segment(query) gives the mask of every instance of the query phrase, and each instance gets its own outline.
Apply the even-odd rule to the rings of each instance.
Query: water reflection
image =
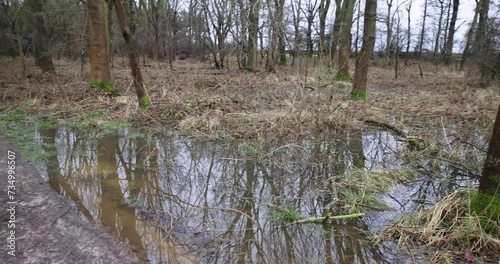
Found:
[[[88,220],[99,224],[130,245],[139,257],[152,263],[387,263],[395,263],[393,257],[384,256],[378,248],[366,242],[363,232],[371,224],[363,219],[350,219],[331,224],[280,225],[269,221],[269,205],[294,204],[304,216],[326,215],[324,208],[333,197],[318,195],[318,189],[324,186],[323,181],[333,175],[342,174],[354,167],[371,169],[402,166],[394,154],[401,146],[389,133],[379,132],[348,133],[336,138],[323,137],[314,141],[273,142],[264,146],[253,142],[210,142],[149,135],[145,138],[137,138],[129,128],[120,129],[116,135],[101,137],[91,133],[82,133],[63,128],[44,132],[45,141],[55,146],[57,156],[46,164],[50,183],[56,190],[74,201]]]

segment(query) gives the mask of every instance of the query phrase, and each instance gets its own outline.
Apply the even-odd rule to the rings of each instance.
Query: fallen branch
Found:
[[[319,221],[323,222],[324,220],[333,219],[346,219],[360,217],[365,216],[365,213],[353,213],[355,214],[343,215],[331,216],[331,215],[324,217],[313,217],[305,219],[298,220],[291,223],[290,224],[310,223],[319,222]]]
[[[405,132],[400,129],[399,129],[392,125],[385,123],[380,122],[378,121],[372,120],[366,119],[368,120],[363,120],[364,123],[382,128],[385,128],[392,131],[397,135],[401,137],[406,138],[407,136]]]

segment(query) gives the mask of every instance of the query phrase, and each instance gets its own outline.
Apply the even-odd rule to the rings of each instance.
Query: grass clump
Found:
[[[370,171],[366,171],[361,169],[355,169],[344,175],[331,177],[329,180],[329,189],[336,193],[338,197],[334,200],[336,205],[340,205],[350,213],[364,211],[361,209],[367,209],[384,210],[389,208],[377,195],[388,191],[390,187],[398,183],[404,183],[418,176],[420,174],[415,171],[403,169],[386,169]],[[333,207],[333,204],[328,205]]]
[[[296,221],[302,219],[302,217],[297,207],[289,204],[280,207],[276,206],[272,206],[269,210],[269,215],[271,220],[277,222],[283,222],[288,223]]]
[[[366,91],[362,91],[358,89],[354,89],[351,94],[351,99],[356,101],[357,100],[367,101],[367,93]]]
[[[339,73],[338,72],[335,76],[335,81],[350,82],[352,81],[352,79],[348,74],[346,75]]]
[[[411,215],[404,216],[399,219],[383,232],[375,237],[375,241],[390,240],[397,239],[399,246],[408,247],[415,245],[422,245],[440,248],[442,251],[433,257],[445,256],[450,253],[459,252],[474,252],[477,257],[481,255],[485,258],[497,257],[500,253],[500,240],[498,236],[493,233],[488,232],[488,230],[499,230],[500,226],[498,221],[485,216],[481,214],[476,214],[472,209],[477,192],[469,189],[465,190],[458,190],[445,197],[428,209],[424,209]]]

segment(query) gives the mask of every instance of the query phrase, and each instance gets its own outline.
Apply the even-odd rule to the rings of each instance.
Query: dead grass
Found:
[[[442,133],[441,126],[457,126],[462,131],[472,131],[479,127],[485,131],[490,129],[500,94],[498,87],[478,88],[468,84],[468,77],[451,69],[429,65],[423,65],[424,78],[420,78],[414,65],[401,68],[399,79],[394,79],[392,68],[374,67],[370,71],[369,98],[367,103],[350,101],[350,84],[334,82],[332,70],[325,67],[313,67],[312,62],[308,67],[308,76],[302,68],[285,68],[273,73],[250,73],[237,70],[213,70],[209,64],[188,60],[176,62],[172,73],[165,64],[151,63],[152,67],[143,67],[143,73],[154,108],[146,112],[138,108],[129,70],[117,59],[112,73],[115,85],[122,95],[114,98],[93,94],[87,90],[88,70],[86,65],[82,74],[79,62],[56,61],[57,74],[45,75],[38,72],[32,60],[28,60],[28,71],[23,75],[18,73],[20,68],[16,60],[3,58],[0,61],[0,92],[2,104],[14,106],[29,98],[36,98],[39,103],[33,110],[37,115],[56,118],[62,121],[72,120],[82,114],[106,109],[108,113],[103,117],[103,121],[110,120],[133,121],[137,126],[161,129],[166,124],[183,132],[208,138],[225,137],[250,138],[266,136],[306,136],[312,133],[331,132],[347,128],[359,128],[363,119],[371,119],[391,124],[423,138],[435,138]]]
[[[375,241],[380,242],[384,240],[391,240],[396,239],[399,246],[410,248],[415,245],[422,245],[441,249],[431,257],[431,263],[456,263],[457,260],[462,260],[470,263],[474,260],[486,260],[490,259],[494,261],[500,254],[500,240],[498,237],[485,232],[481,227],[484,221],[491,221],[475,214],[470,211],[470,200],[473,194],[472,190],[458,190],[445,197],[436,203],[430,208],[401,218],[384,231],[375,237]],[[499,223],[490,223],[499,228]]]

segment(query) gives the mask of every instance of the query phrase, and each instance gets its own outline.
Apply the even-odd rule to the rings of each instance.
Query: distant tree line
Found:
[[[168,62],[172,68],[172,62],[178,59],[193,58],[212,61],[214,67],[220,69],[229,67],[229,57],[236,57],[239,68],[254,71],[266,70],[272,72],[278,67],[291,64],[295,66],[296,56],[302,54],[314,57],[315,61],[338,66],[337,80],[349,80],[349,58],[358,57],[364,36],[366,1],[341,0],[192,0],[181,2],[177,0],[122,0],[127,29],[134,38],[135,60],[145,65],[147,59]],[[453,47],[457,46],[456,31],[459,26],[466,26],[460,20],[460,0],[409,0],[405,1],[385,0],[382,6],[384,12],[375,17],[380,26],[375,26],[378,54],[389,62],[396,57],[404,57],[406,63],[410,59],[430,59],[435,63],[452,64],[459,59],[461,71],[468,62],[481,67],[481,80],[485,84],[496,78],[500,63],[498,41],[498,16],[489,17],[490,0],[476,0],[476,8],[462,45],[461,58],[453,54]],[[51,59],[64,57],[85,62],[91,53],[92,48],[89,43],[95,18],[92,8],[100,5],[106,23],[109,57],[112,67],[116,56],[125,56],[130,46],[123,39],[123,24],[119,23],[115,0],[0,0],[0,53],[13,56],[33,55],[42,71],[50,72],[55,70]],[[424,14],[417,20],[411,18],[411,12],[418,3]]]

